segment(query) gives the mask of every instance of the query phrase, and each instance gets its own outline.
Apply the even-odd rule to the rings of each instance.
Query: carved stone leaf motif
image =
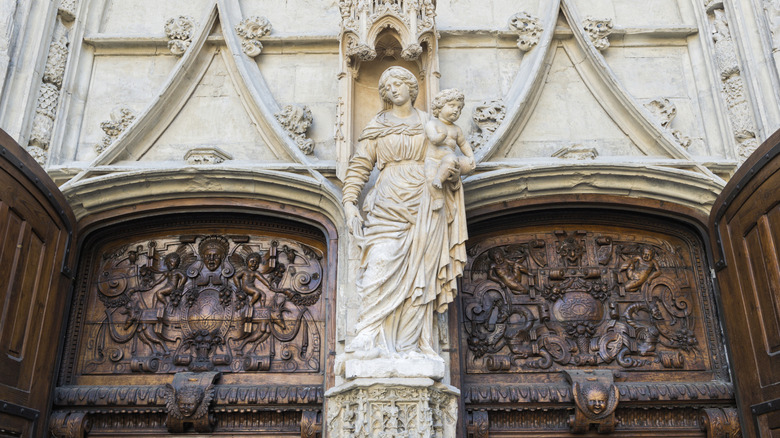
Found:
[[[662,127],[670,131],[680,145],[686,148],[691,145],[691,139],[683,134],[679,131],[670,127],[672,121],[676,115],[677,110],[675,105],[668,99],[662,98],[652,100],[644,105],[658,121]]]
[[[313,153],[314,147],[314,141],[306,137],[306,133],[313,121],[312,113],[308,106],[304,105],[286,105],[281,112],[274,114],[278,121],[293,139],[304,154],[309,155]]]
[[[518,40],[517,44],[519,49],[526,52],[530,50],[539,43],[543,29],[538,18],[532,16],[525,12],[519,12],[511,17],[509,21],[509,27],[518,34]]]
[[[164,29],[166,34],[169,39],[168,47],[174,55],[179,56],[184,54],[191,44],[194,31],[196,24],[195,20],[191,17],[187,16],[179,16],[167,20]]]
[[[258,16],[252,16],[241,21],[235,28],[238,35],[242,40],[242,50],[247,56],[254,57],[258,56],[261,52],[263,47],[259,40],[263,37],[267,35],[273,30],[270,22],[266,17]]]
[[[597,365],[608,368],[635,368],[643,370],[681,369],[704,370],[708,362],[703,345],[704,329],[697,323],[695,273],[690,270],[690,255],[679,250],[679,242],[592,231],[555,232],[513,235],[510,239],[495,238],[472,249],[469,260],[469,275],[464,277],[461,299],[467,348],[466,372],[483,373],[555,370]]]
[[[121,133],[134,121],[136,116],[134,111],[132,109],[121,106],[113,109],[110,115],[110,119],[101,123],[101,128],[105,133],[102,141],[94,146],[97,152],[101,153],[112,144]]]
[[[475,149],[484,145],[498,128],[504,119],[506,114],[506,107],[501,99],[496,99],[492,100],[487,100],[474,108],[472,118],[477,128],[469,136],[469,141]]]
[[[172,236],[123,246],[123,250],[109,252],[98,269],[90,287],[94,311],[90,313],[85,344],[81,355],[85,358],[81,373],[170,373],[180,371],[233,371],[317,372],[320,368],[321,334],[322,255],[320,251],[294,241],[256,236]]]
[[[583,28],[590,38],[597,50],[602,51],[609,47],[610,43],[609,42],[608,37],[612,32],[613,24],[611,19],[598,19],[590,17],[583,20]]]

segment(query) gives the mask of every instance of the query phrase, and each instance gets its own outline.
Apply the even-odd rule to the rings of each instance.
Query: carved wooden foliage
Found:
[[[472,243],[461,296],[465,363],[466,373],[499,373],[546,372],[583,367],[645,371],[710,370],[714,368],[712,350],[720,351],[713,343],[711,303],[705,282],[701,249],[688,233],[652,226],[647,231],[603,225],[563,225],[530,227]]]
[[[321,370],[323,254],[320,250],[294,240],[260,235],[188,234],[163,236],[129,242],[117,247],[105,247],[98,261],[91,267],[83,339],[80,348],[78,373],[83,374],[172,373],[183,371],[212,371],[231,372],[254,371],[283,372],[317,372]]]

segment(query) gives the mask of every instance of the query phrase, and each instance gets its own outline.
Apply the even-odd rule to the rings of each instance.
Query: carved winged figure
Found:
[[[200,387],[183,387],[177,390],[172,384],[166,384],[166,406],[169,414],[177,419],[199,419],[208,413],[209,407],[215,395],[216,391],[216,386],[212,383],[204,389]]]

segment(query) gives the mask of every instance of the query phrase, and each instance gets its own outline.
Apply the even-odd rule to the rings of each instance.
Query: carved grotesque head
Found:
[[[568,237],[562,241],[558,248],[558,252],[568,266],[575,266],[579,265],[584,249],[580,243],[573,237]]]
[[[179,266],[181,259],[179,254],[175,252],[165,255],[164,262],[166,268],[170,271],[175,269]]]
[[[389,104],[393,103],[392,97],[388,88],[390,81],[396,79],[402,81],[408,88],[410,99],[413,105],[419,93],[419,86],[416,77],[408,70],[402,67],[397,66],[393,66],[384,71],[379,80],[379,93],[383,101]]]
[[[194,414],[204,398],[204,391],[202,388],[194,387],[186,387],[178,390],[176,396],[176,400],[181,414],[185,417],[189,417]]]
[[[607,407],[609,396],[606,391],[602,386],[595,383],[591,383],[585,387],[585,394],[587,402],[587,407],[593,414],[598,415],[604,412]]]
[[[247,266],[250,270],[255,271],[257,270],[259,266],[262,262],[262,256],[260,253],[255,252],[251,253],[247,256]]]
[[[204,239],[199,246],[199,252],[200,256],[209,271],[216,271],[222,263],[228,252],[228,245],[224,238],[216,236],[211,236]]]
[[[647,262],[651,261],[654,257],[654,253],[653,249],[649,247],[645,247],[642,251],[642,259]]]

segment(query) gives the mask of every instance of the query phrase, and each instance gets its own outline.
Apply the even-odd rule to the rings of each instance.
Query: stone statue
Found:
[[[356,328],[357,335],[347,346],[347,353],[363,360],[376,358],[401,359],[432,359],[444,364],[436,351],[433,336],[434,312],[444,312],[456,293],[456,280],[461,274],[466,257],[465,242],[467,235],[463,196],[460,180],[462,169],[458,160],[449,160],[446,171],[449,177],[439,190],[433,183],[441,162],[428,154],[431,142],[426,135],[425,126],[430,120],[428,114],[413,107],[418,91],[418,83],[413,74],[402,67],[391,67],[382,74],[379,81],[379,92],[388,109],[379,112],[367,125],[359,138],[360,142],[347,170],[343,192],[343,201],[349,228],[361,247],[361,259],[357,287],[362,306]],[[378,179],[362,204],[367,217],[364,223],[357,206],[357,199],[375,165],[379,170]],[[443,208],[434,208],[434,196],[442,196]]]

